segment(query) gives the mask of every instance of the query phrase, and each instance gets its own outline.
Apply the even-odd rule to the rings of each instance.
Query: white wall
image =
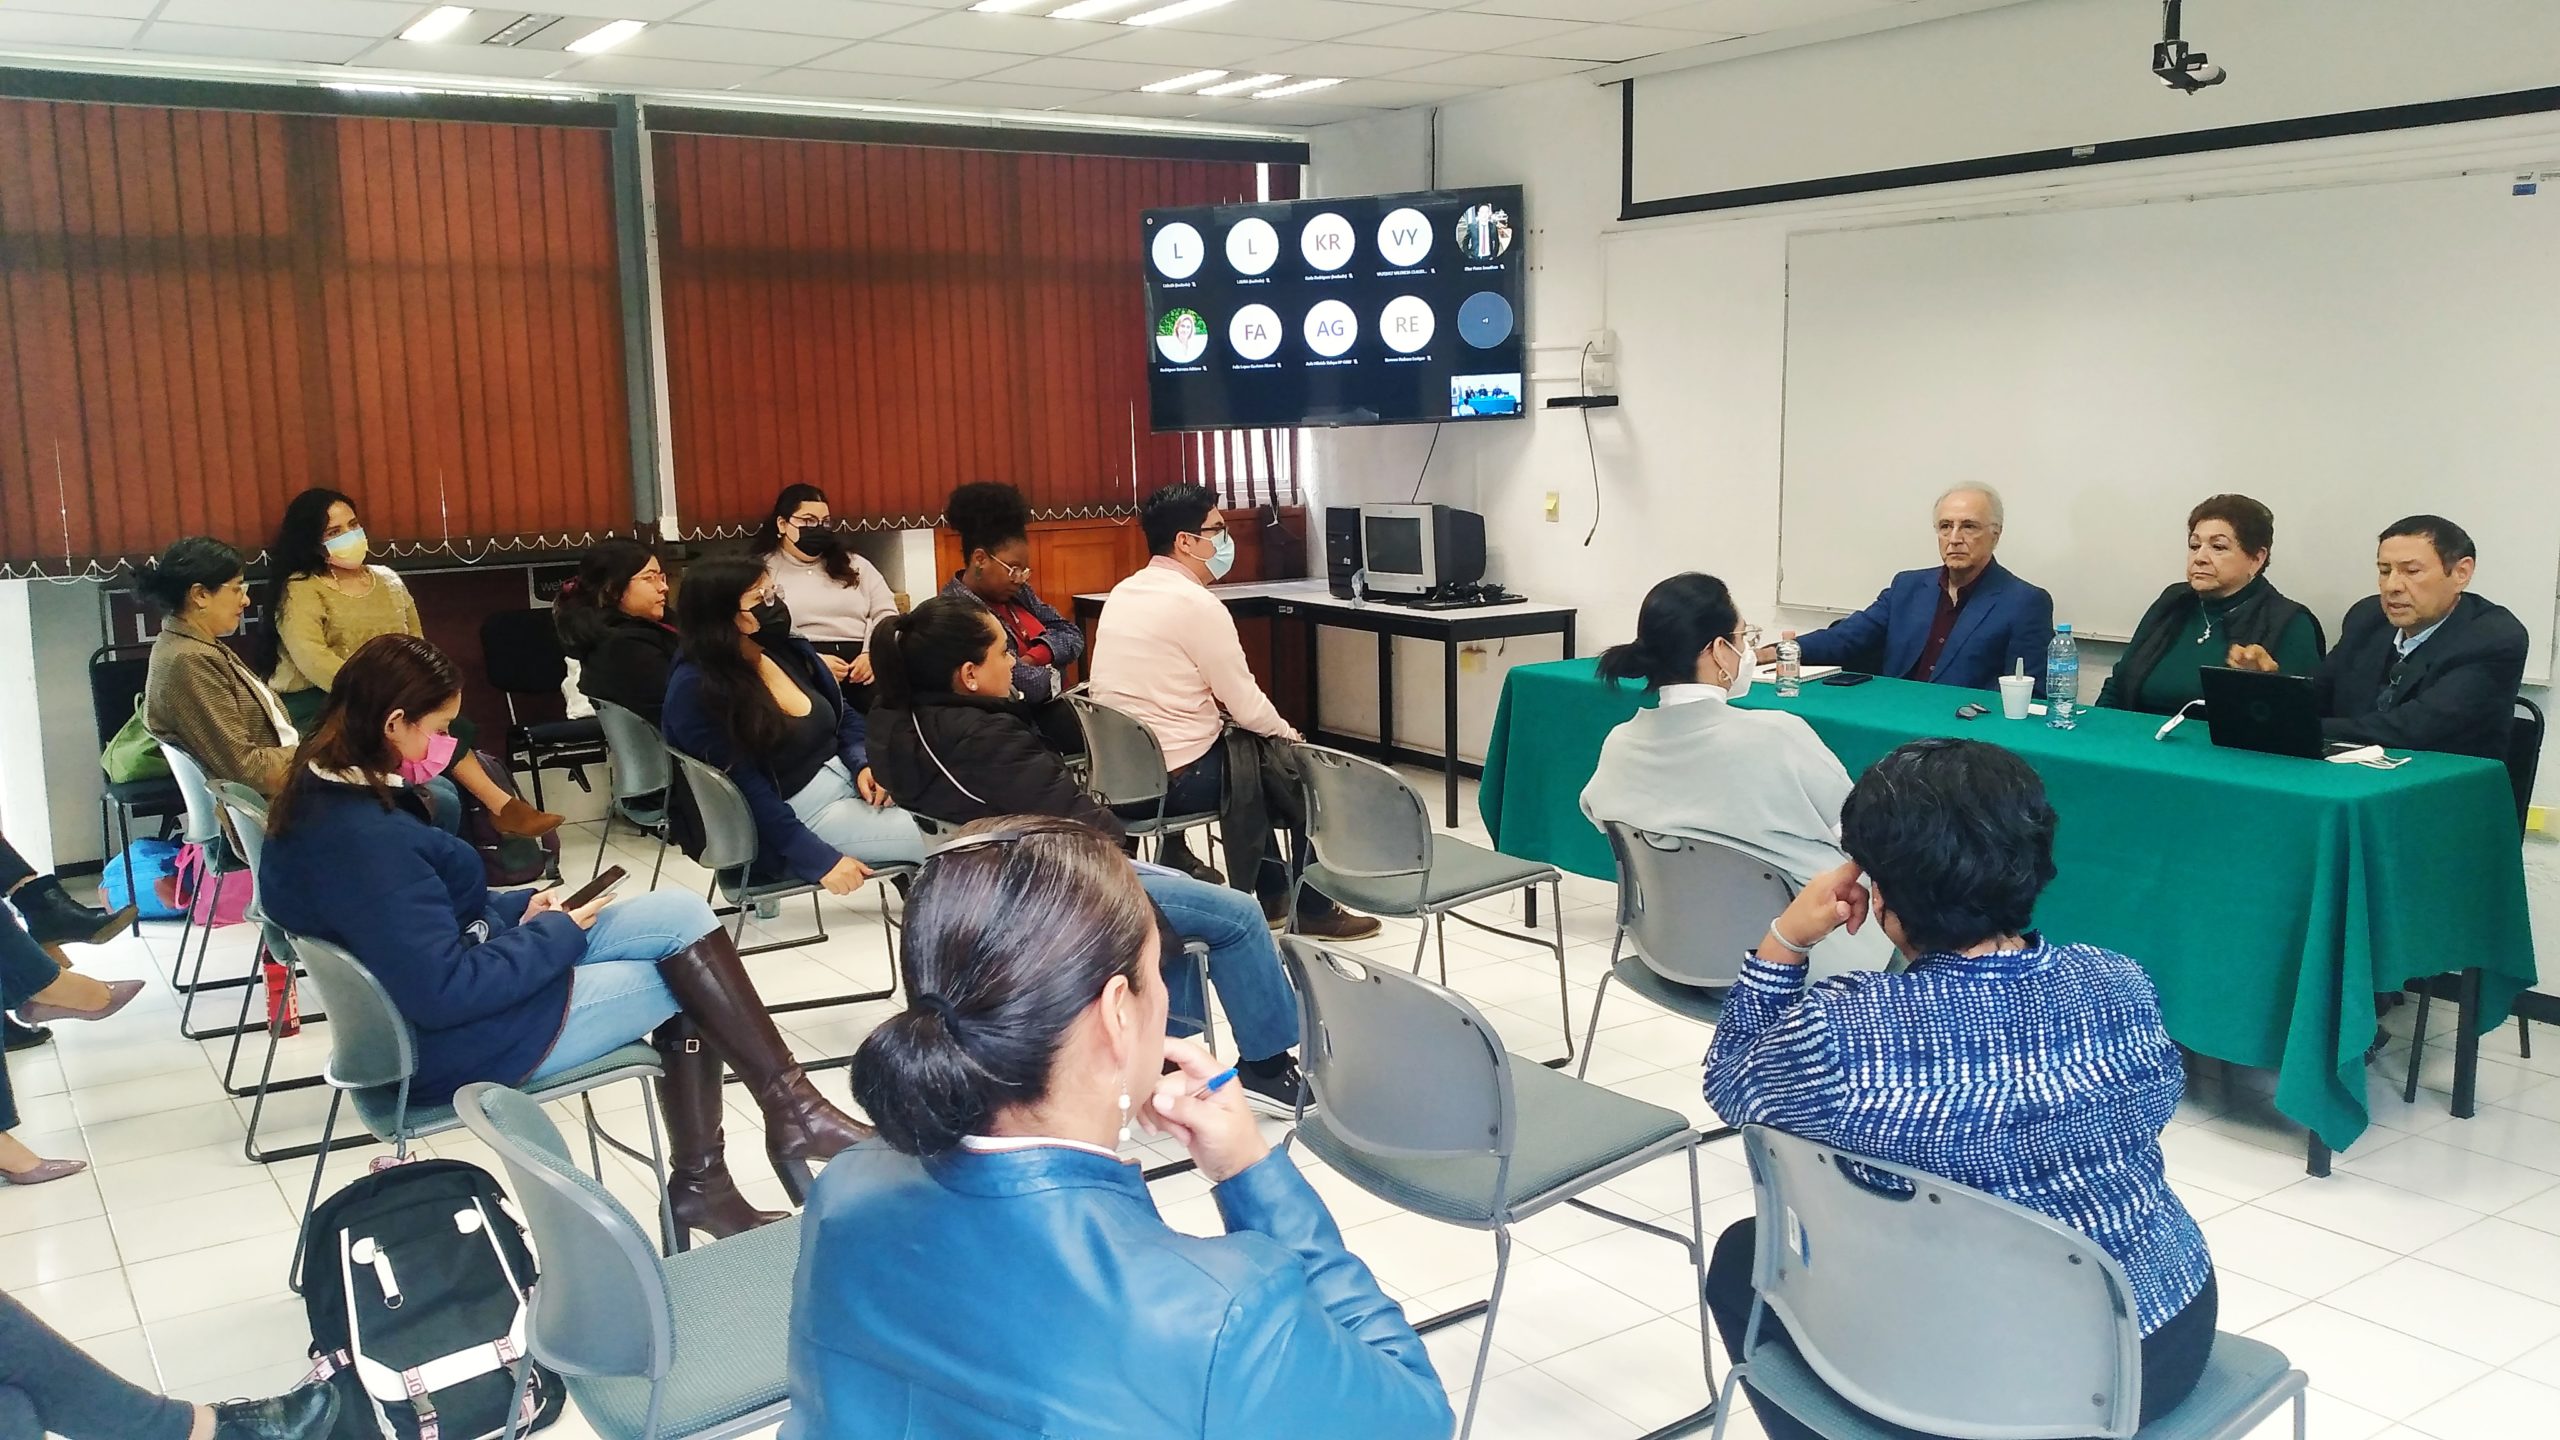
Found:
[[[1440,185],[1522,184],[1530,238],[1529,337],[1533,345],[1577,347],[1598,327],[1617,330],[1622,407],[1593,417],[1603,500],[1592,547],[1579,544],[1594,515],[1580,416],[1539,407],[1571,384],[1534,383],[1530,419],[1515,425],[1452,428],[1442,435],[1424,497],[1484,511],[1494,577],[1538,599],[1580,607],[1583,654],[1629,636],[1636,603],[1653,582],[1680,569],[1706,569],[1730,581],[1751,617],[1773,632],[1782,621],[1812,628],[1827,616],[1775,612],[1788,234],[1890,214],[1913,218],[2017,205],[2082,186],[2100,190],[2192,174],[2245,172],[2254,186],[2323,173],[2381,148],[2483,142],[2535,128],[2501,122],[2379,142],[2346,141],[2082,172],[2064,179],[2011,180],[1695,218],[1618,223],[1619,92],[1570,78],[1455,102],[1438,112],[1439,175],[1425,176],[1430,119],[1411,113],[1315,131],[1311,194],[1336,195]],[[1408,498],[1431,430],[1418,427],[1323,433],[1317,447],[1320,500],[1327,505]],[[1376,713],[1368,638],[1329,635],[1324,651],[1327,724],[1365,734]],[[1398,739],[1436,749],[1440,703],[1437,654],[1407,643],[1398,670]],[[1486,675],[1463,682],[1461,755],[1480,758],[1506,662],[1553,658],[1517,641]],[[1911,565],[1931,563],[1924,497],[1911,517]],[[2549,605],[2550,596],[2500,595],[2489,575],[2481,589],[2511,606]],[[2163,576],[2176,578],[2180,537],[2160,538]],[[2084,684],[2094,687],[2114,654],[2093,645]],[[2560,795],[2560,759],[2546,753],[2542,796]],[[1809,48],[1801,55],[1889,43],[1880,35]],[[1949,92],[1943,104],[1974,107],[1997,97]],[[1560,494],[1561,524],[1543,519],[1547,492]],[[2293,76],[2287,85],[2314,92],[2318,76]],[[1681,278],[1636,286],[1627,276]]]
[[[97,807],[103,784],[86,677],[88,656],[103,640],[97,583],[0,580],[0,831],[39,868],[97,860],[104,848]]]

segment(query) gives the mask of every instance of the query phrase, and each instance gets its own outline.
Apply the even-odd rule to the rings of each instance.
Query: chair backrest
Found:
[[[180,791],[184,809],[183,839],[189,843],[211,848],[225,839],[220,811],[213,795],[211,782],[202,766],[182,748],[164,740],[158,742]]]
[[[2545,714],[2535,702],[2520,696],[2514,702],[2510,745],[2506,761],[2515,795],[2520,829],[2529,824],[2529,814],[2546,732]]]
[[[700,818],[704,847],[696,862],[715,872],[746,871],[758,857],[760,843],[752,812],[737,787],[722,770],[684,752],[669,748],[668,753],[684,776]]]
[[[673,1318],[663,1266],[645,1232],[610,1192],[578,1168],[556,1126],[538,1103],[519,1091],[487,1082],[463,1086],[453,1104],[463,1125],[497,1154],[532,1232],[541,1267],[530,1305],[528,1345],[538,1361],[569,1374],[663,1379],[673,1365]]]
[[[1850,1403],[1896,1425],[1965,1440],[2044,1440],[2048,1437],[2130,1437],[2139,1426],[2141,1335],[2130,1286],[2120,1266],[2089,1236],[2046,1216],[1961,1185],[1757,1125],[1742,1131],[1757,1190],[1756,1287],[1811,1369]],[[1909,1184],[1908,1192],[1881,1190],[1848,1167]]]
[[[501,691],[518,694],[558,693],[568,677],[567,664],[550,609],[519,609],[498,611],[484,618],[480,631],[484,669],[491,684]]]
[[[330,1022],[331,1054],[327,1072],[330,1083],[341,1088],[368,1088],[399,1083],[414,1074],[416,1066],[414,1037],[388,993],[369,969],[338,944],[292,933],[288,943],[320,991]]]
[[[1392,1156],[1509,1155],[1516,1130],[1512,1064],[1498,1034],[1465,998],[1421,978],[1294,935],[1279,939],[1286,966],[1300,999],[1303,1041],[1302,1061],[1312,1098],[1330,1131],[1365,1150]]]
[[[1782,872],[1724,844],[1696,838],[1666,836],[1613,821],[1603,824],[1616,859],[1619,892],[1618,921],[1644,964],[1665,978],[1688,986],[1722,988],[1735,983],[1744,954],[1757,944],[1762,929],[1791,901],[1794,888]]]
[[[1418,882],[1430,869],[1433,829],[1423,800],[1397,772],[1383,764],[1323,746],[1297,746],[1307,787],[1305,836],[1320,863],[1340,875],[1374,878],[1414,875]]]
[[[102,749],[131,718],[147,686],[151,645],[146,643],[100,645],[90,656],[88,673],[97,737]]]
[[[610,755],[610,775],[613,798],[621,800],[664,792],[673,779],[670,750],[660,733],[639,715],[623,707],[601,700],[592,702]]]
[[[1108,806],[1160,804],[1171,784],[1159,741],[1142,721],[1078,693],[1063,696],[1078,721],[1084,736],[1088,766],[1084,782],[1088,791],[1098,802]]]
[[[268,801],[254,790],[238,782],[224,781],[213,785],[214,795],[228,819],[227,832],[239,857],[254,872],[259,865],[266,833]]]

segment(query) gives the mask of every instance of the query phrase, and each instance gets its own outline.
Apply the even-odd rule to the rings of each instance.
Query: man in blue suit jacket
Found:
[[[1999,495],[1987,486],[1969,485],[1951,490],[1938,501],[1934,519],[1942,566],[1899,573],[1869,607],[1799,639],[1803,662],[1875,669],[1879,674],[1975,689],[1996,689],[1998,676],[2010,673],[2021,663],[2042,694],[2046,649],[2053,630],[2051,595],[2001,567],[1993,558],[2005,517]],[[1761,659],[1774,659],[1775,647],[1763,646]]]

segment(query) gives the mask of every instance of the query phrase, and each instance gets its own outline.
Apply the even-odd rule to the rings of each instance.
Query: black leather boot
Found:
[[[757,1210],[739,1191],[725,1162],[722,1120],[722,1065],[719,1057],[691,1018],[681,1014],[662,1025],[651,1037],[665,1068],[656,1090],[666,1123],[669,1147],[668,1196],[677,1225],[719,1239],[786,1218],[782,1213]]]
[[[7,898],[24,922],[29,936],[43,946],[68,943],[101,944],[115,937],[133,922],[138,913],[132,905],[113,913],[73,901],[53,875],[40,875],[28,881]]]
[[[339,1408],[338,1392],[323,1382],[307,1383],[283,1395],[261,1400],[238,1400],[212,1405],[215,1419],[214,1440],[323,1440],[333,1429]]]
[[[824,1160],[877,1133],[871,1127],[852,1120],[820,1094],[790,1052],[747,975],[728,932],[719,929],[659,962],[661,974],[684,1012],[743,1080],[764,1114],[767,1154],[794,1204],[804,1203],[812,1161]]]

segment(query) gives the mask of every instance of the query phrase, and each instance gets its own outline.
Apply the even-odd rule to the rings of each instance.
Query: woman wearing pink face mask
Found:
[[[459,1086],[481,1080],[517,1086],[574,1068],[647,1037],[666,1062],[659,1091],[671,1141],[671,1199],[680,1221],[717,1238],[776,1219],[740,1196],[722,1157],[722,1063],[739,1073],[762,1111],[767,1151],[789,1194],[801,1195],[809,1167],[871,1134],[821,1097],[789,1052],[710,907],[694,894],[669,890],[564,909],[564,892],[491,892],[472,848],[422,822],[407,780],[458,714],[461,685],[451,662],[423,639],[395,634],[371,640],[349,660],[269,812],[269,840],[260,864],[261,901],[269,918],[289,931],[343,946],[376,976],[417,1038],[412,1104],[444,1104]]]
[[[319,714],[342,666],[363,644],[383,634],[424,635],[415,603],[394,570],[368,563],[369,541],[351,498],[332,490],[312,487],[291,500],[269,554],[271,569],[262,597],[277,635],[273,686],[297,727],[308,730]],[[558,829],[564,817],[536,809],[494,783],[473,751],[474,726],[458,720],[452,745],[433,759],[441,773],[490,813],[501,835],[537,837]],[[439,805],[440,824],[449,813]]]

